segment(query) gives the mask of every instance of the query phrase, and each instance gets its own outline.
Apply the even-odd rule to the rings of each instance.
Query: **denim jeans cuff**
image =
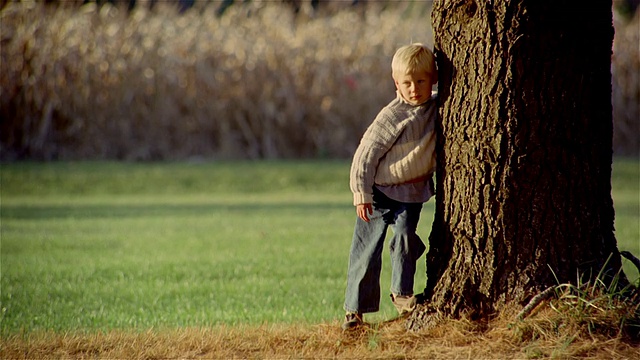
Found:
[[[390,290],[393,295],[400,296],[410,296],[414,295],[414,293],[413,291],[409,292],[396,291],[392,289]]]
[[[379,311],[379,307],[377,308],[370,308],[354,310],[349,308],[348,308],[345,304],[344,309],[346,312],[356,312],[361,314],[368,313],[378,312]]]

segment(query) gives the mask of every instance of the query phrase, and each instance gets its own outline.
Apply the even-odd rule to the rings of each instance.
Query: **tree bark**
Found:
[[[542,290],[555,284],[593,279],[604,268],[610,276],[621,269],[621,261],[613,231],[614,213],[611,195],[612,138],[611,75],[610,69],[613,35],[611,1],[600,1],[583,5],[574,1],[504,0],[435,0],[432,14],[436,54],[438,60],[440,105],[436,210],[427,257],[427,284],[424,295],[430,306],[445,314],[457,315],[465,309],[482,316],[493,313],[508,302],[525,303]],[[423,307],[414,316],[425,316]]]

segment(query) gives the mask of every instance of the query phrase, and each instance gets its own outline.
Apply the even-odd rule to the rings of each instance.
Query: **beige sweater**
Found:
[[[399,94],[396,98],[383,108],[366,131],[354,155],[350,173],[350,187],[354,197],[354,205],[373,202],[373,185],[390,186],[422,181],[431,177],[435,170],[435,144],[436,140],[435,125],[437,110],[435,96],[423,104],[416,106],[406,103]]]

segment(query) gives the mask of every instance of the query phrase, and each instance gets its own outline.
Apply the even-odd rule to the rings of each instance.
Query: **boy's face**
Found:
[[[435,83],[435,77],[425,71],[418,71],[416,72],[411,72],[407,74],[398,74],[394,75],[394,80],[396,87],[400,92],[403,98],[412,105],[418,105],[427,101],[431,96],[432,87]]]

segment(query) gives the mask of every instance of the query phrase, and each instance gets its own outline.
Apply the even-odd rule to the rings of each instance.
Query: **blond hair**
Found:
[[[392,61],[392,75],[395,79],[397,75],[403,75],[415,72],[424,71],[434,76],[437,76],[437,72],[434,53],[421,43],[414,43],[399,48],[394,55]]]

